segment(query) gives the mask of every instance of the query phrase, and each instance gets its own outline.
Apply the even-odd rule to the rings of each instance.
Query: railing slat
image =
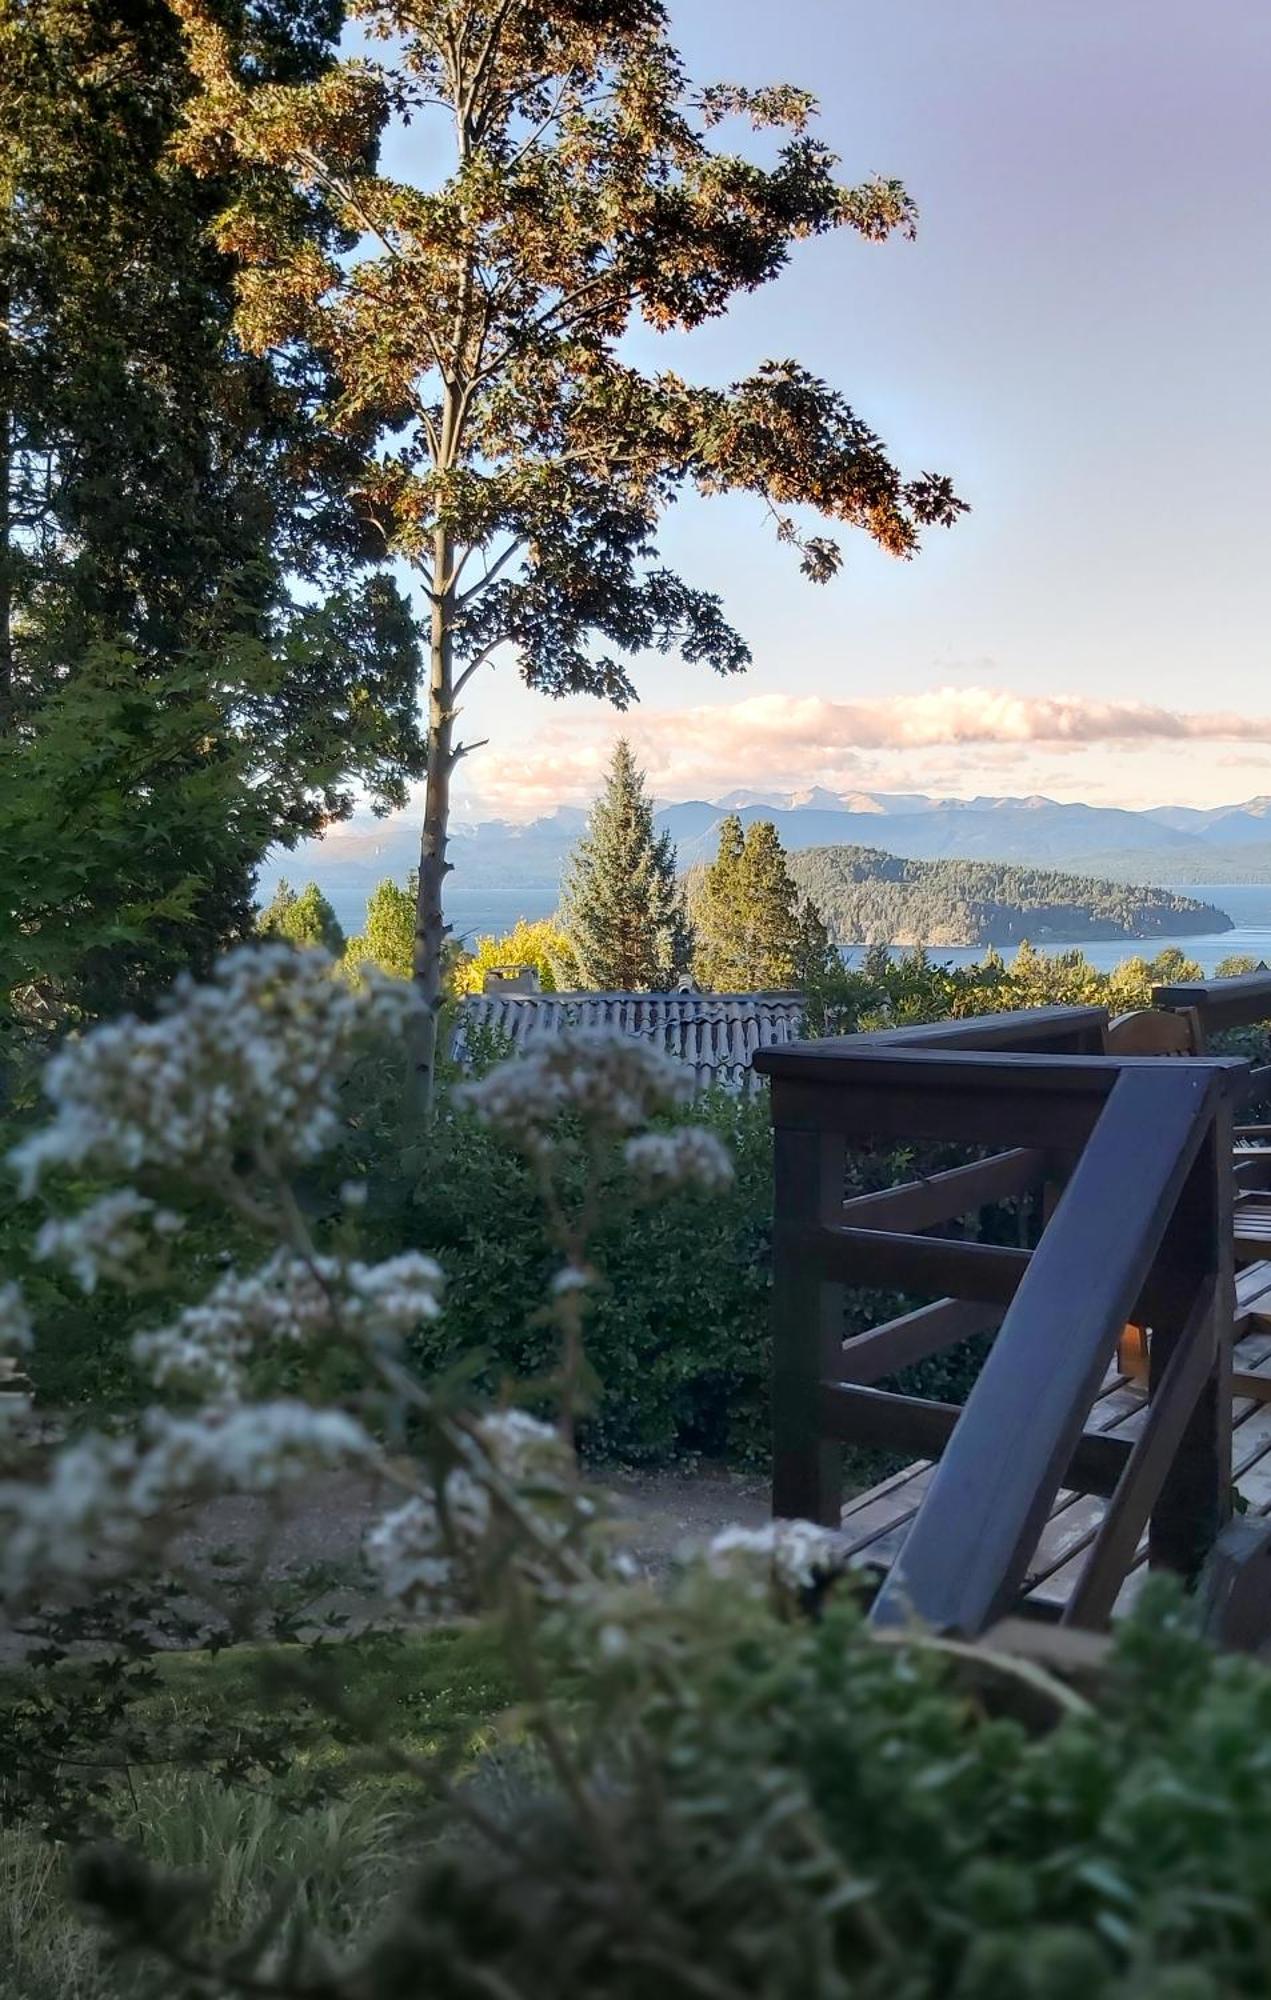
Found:
[[[960,1166],[891,1188],[855,1196],[843,1203],[842,1222],[872,1228],[925,1229],[954,1219],[982,1206],[1026,1193],[1038,1184],[1046,1171],[1045,1155],[1033,1149],[1017,1148],[988,1159]]]
[[[930,1459],[939,1458],[947,1449],[963,1414],[962,1407],[857,1385],[826,1382],[822,1388],[822,1421],[826,1431],[840,1440],[858,1445],[884,1447]],[[1084,1433],[1079,1435],[1063,1468],[1062,1484],[1078,1492],[1108,1496],[1113,1492],[1130,1458],[1131,1441]]]
[[[1016,1294],[898,1560],[873,1609],[877,1624],[901,1624],[915,1615],[940,1631],[977,1634],[1010,1607],[1074,1450],[1112,1350],[1140,1294],[1220,1096],[1231,1088],[1224,1065],[1149,1061],[1125,1065]]]
[[[824,1224],[807,1228],[803,1240],[808,1255],[822,1275],[845,1283],[872,1285],[939,1297],[946,1294],[985,1303],[1006,1302],[1013,1298],[1026,1273],[1032,1252],[1019,1248],[898,1232]]]
[[[1063,1614],[1062,1623],[1101,1627],[1110,1618],[1116,1597],[1214,1362],[1216,1331],[1216,1286],[1212,1281],[1201,1288],[1160,1383],[1153,1393],[1146,1424],[1134,1442],[1125,1471],[1112,1497]]]
[[[867,1385],[930,1357],[959,1341],[993,1330],[1001,1321],[1003,1306],[948,1298],[927,1305],[845,1340],[837,1379],[843,1382]]]

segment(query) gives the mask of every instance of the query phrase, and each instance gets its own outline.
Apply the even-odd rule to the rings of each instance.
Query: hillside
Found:
[[[1035,943],[1215,934],[1233,928],[1230,918],[1215,908],[1160,888],[1136,887],[1069,874],[983,862],[956,860],[920,861],[903,859],[874,848],[853,845],[812,848],[790,856],[788,866],[800,889],[813,900],[839,944],[884,941],[904,945],[1011,945],[1025,938]]]
[[[1271,804],[1262,798],[1208,811],[1169,806],[1142,811],[1057,802],[1041,797],[936,798],[914,793],[835,793],[813,786],[795,795],[737,790],[718,800],[662,803],[655,823],[673,837],[681,869],[713,858],[724,811],[736,808],[744,823],[770,818],[788,852],[842,845],[861,845],[918,860],[959,859],[1054,870],[1128,883],[1205,884],[1271,882]],[[455,823],[450,854],[455,870],[452,891],[466,902],[508,907],[508,921],[534,910],[544,914],[555,906],[561,869],[587,818],[583,809],[564,806],[533,821],[478,820]],[[403,882],[418,859],[419,820],[415,811],[377,819],[365,813],[288,853],[276,850],[259,873],[258,898],[266,902],[280,878],[317,881],[348,928],[357,928],[368,893],[385,876]]]

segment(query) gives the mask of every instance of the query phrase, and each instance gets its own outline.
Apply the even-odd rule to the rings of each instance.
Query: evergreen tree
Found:
[[[695,932],[694,974],[702,985],[717,991],[750,991],[805,987],[825,975],[834,960],[827,929],[811,900],[801,897],[787,867],[785,852],[771,821],[755,821],[744,831],[740,817],[729,813],[720,825],[717,859],[698,879],[690,906]]]
[[[273,899],[257,919],[257,929],[263,935],[277,938],[302,947],[321,947],[337,957],[345,950],[344,933],[330,903],[315,883],[311,882],[298,895],[285,880],[280,880]]]
[[[668,990],[688,969],[692,955],[692,938],[676,873],[675,851],[668,834],[655,835],[652,805],[627,741],[618,740],[604,791],[592,809],[586,835],[579,843],[569,865],[562,904],[562,925],[576,956],[582,984],[605,990]]]
[[[504,648],[528,684],[554,696],[585,691],[624,707],[634,695],[628,662],[651,649],[732,674],[750,657],[713,594],[691,586],[660,560],[658,519],[681,492],[750,494],[815,582],[836,574],[841,554],[833,537],[803,531],[798,511],[865,532],[892,555],[911,556],[925,524],[952,522],[962,506],[942,476],[904,477],[848,401],[792,359],[768,360],[733,386],[694,386],[675,371],[641,372],[629,331],[691,331],[780,274],[796,244],[844,227],[871,241],[914,232],[915,208],[896,180],[842,185],[833,154],[809,132],[816,101],[802,89],[693,85],[668,37],[664,0],[365,0],[356,10],[369,47],[317,82],[269,88],[226,28],[224,0],[175,0],[204,90],[190,109],[185,156],[213,175],[235,151],[252,169],[245,192],[223,211],[217,240],[255,264],[239,291],[238,328],[255,352],[332,358],[340,390],[326,405],[334,440],[364,449],[363,492],[391,551],[412,568],[428,608],[427,759],[414,968],[426,1006],[413,1054],[420,1107],[431,1097],[446,925],[443,900],[460,697],[472,675]],[[319,188],[362,247],[357,258],[318,254],[296,224]],[[394,109],[409,125],[403,181],[379,171],[376,142]],[[765,133],[763,165],[717,140],[728,122]]]
[[[13,892],[0,911],[0,1010],[51,1023],[138,1002],[183,964],[199,971],[223,944],[252,931],[252,874],[267,846],[290,842],[351,808],[353,777],[395,804],[420,756],[414,699],[419,641],[405,602],[387,577],[362,574],[384,546],[350,494],[360,451],[315,425],[315,409],[334,389],[330,370],[314,356],[260,357],[246,351],[231,326],[241,258],[211,238],[210,220],[264,172],[228,158],[206,179],[174,158],[173,141],[194,86],[182,29],[163,0],[30,0],[0,11],[0,862]],[[278,88],[328,71],[343,12],[335,0],[223,0],[256,76]],[[337,249],[352,239],[318,197],[292,216],[296,247]]]

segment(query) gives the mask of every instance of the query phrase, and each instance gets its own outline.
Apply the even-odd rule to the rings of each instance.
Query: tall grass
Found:
[[[291,1810],[274,1795],[220,1784],[200,1774],[166,1773],[137,1783],[135,1808],[121,1825],[121,1835],[161,1867],[199,1874],[212,1886],[208,1936],[233,1937],[251,1926],[284,1891],[316,1931],[338,1947],[373,1924],[395,1884],[407,1814],[380,1791],[363,1790],[311,1809]],[[0,2000],[129,2000],[152,1989],[137,1962],[103,1960],[94,1933],[80,1921],[67,1901],[64,1863],[57,1849],[25,1828],[0,1830]]]

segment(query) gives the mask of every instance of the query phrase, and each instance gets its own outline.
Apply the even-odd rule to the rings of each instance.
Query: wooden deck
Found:
[[[1232,1467],[1234,1484],[1251,1516],[1271,1516],[1271,1260],[1246,1267],[1237,1278],[1236,1343],[1233,1358],[1235,1374],[1266,1386],[1257,1392],[1234,1396],[1232,1410]],[[1023,1594],[1024,1605],[1043,1618],[1060,1618],[1108,1506],[1105,1499],[1064,1489],[1058,1494],[1030,1565]],[[847,1502],[841,1514],[850,1560],[875,1571],[891,1569],[934,1472],[934,1461],[920,1460]],[[1143,1431],[1149,1405],[1145,1387],[1113,1368],[1108,1373],[1086,1423],[1086,1431],[1129,1441]],[[1114,1616],[1129,1608],[1147,1573],[1147,1538],[1144,1534],[1117,1598]]]

